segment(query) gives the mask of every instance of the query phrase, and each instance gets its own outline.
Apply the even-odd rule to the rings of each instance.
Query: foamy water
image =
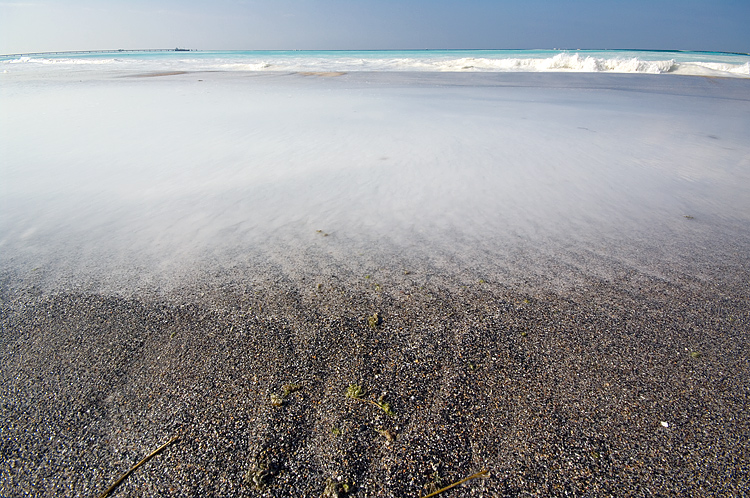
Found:
[[[252,254],[270,251],[292,267],[311,251],[350,266],[373,253],[388,253],[403,258],[436,258],[446,264],[520,279],[539,255],[561,261],[570,250],[601,254],[649,271],[671,268],[676,262],[725,258],[726,243],[744,252],[750,228],[750,112],[746,79],[648,78],[640,75],[353,73],[337,77],[272,73],[193,73],[147,78],[101,72],[79,80],[62,68],[57,78],[5,78],[0,95],[0,255],[1,269],[44,275],[52,282],[67,275],[119,290],[165,282],[187,273],[239,265]]]
[[[96,53],[84,54],[49,54],[6,56],[0,60],[1,71],[30,73],[43,72],[51,66],[63,66],[72,71],[82,71],[87,69],[137,71],[146,70],[187,71],[394,71],[459,72],[596,72],[660,74],[671,73],[706,76],[750,77],[750,56],[742,54],[695,52],[644,51],[544,50],[412,50],[408,51],[257,51],[135,52]]]

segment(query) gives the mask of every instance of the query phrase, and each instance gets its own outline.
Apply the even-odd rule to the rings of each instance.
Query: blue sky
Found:
[[[156,48],[183,47],[201,49],[383,49],[406,48],[639,48],[750,52],[750,0],[599,0],[463,0],[217,0],[211,1],[175,0],[0,0],[0,54],[61,50]]]

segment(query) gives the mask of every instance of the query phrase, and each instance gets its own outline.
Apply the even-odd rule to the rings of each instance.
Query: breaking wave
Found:
[[[750,77],[750,61],[747,55],[735,54],[713,54],[676,52],[620,51],[555,51],[551,50],[507,51],[468,51],[398,51],[322,52],[318,51],[236,52],[190,52],[186,54],[167,52],[142,54],[134,53],[111,55],[102,53],[84,56],[43,54],[26,56],[17,56],[0,59],[0,66],[7,70],[70,66],[83,71],[87,67],[110,70],[128,70],[133,69],[199,71],[214,70],[225,71],[399,71],[440,72],[567,72],[656,74],[671,73],[706,76]]]

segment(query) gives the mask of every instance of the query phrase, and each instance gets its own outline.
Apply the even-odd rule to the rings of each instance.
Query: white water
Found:
[[[684,52],[618,51],[496,50],[446,51],[370,51],[350,52],[346,51],[294,52],[140,52],[14,56],[0,59],[0,71],[27,74],[42,74],[63,69],[75,72],[91,70],[104,71],[267,71],[280,72],[315,71],[379,71],[460,72],[573,72],[646,73],[650,74],[673,73],[688,75],[736,77],[750,77],[750,56],[739,54]]]
[[[712,244],[747,240],[750,217],[750,109],[743,80],[684,79],[680,88],[657,86],[643,77],[552,75],[476,76],[458,75],[405,76],[361,74],[331,78],[276,74],[248,76],[217,73],[155,77],[19,82],[4,83],[0,99],[0,195],[0,262],[3,270],[39,271],[101,281],[117,290],[145,282],[163,282],[197,269],[232,266],[258,250],[276,252],[291,261],[313,248],[349,264],[368,251],[389,251],[402,257],[438,257],[519,277],[509,255],[532,250],[554,257],[565,247],[577,247],[656,267],[691,258],[700,247],[705,259],[721,253]],[[645,257],[644,249],[657,252],[656,261]]]

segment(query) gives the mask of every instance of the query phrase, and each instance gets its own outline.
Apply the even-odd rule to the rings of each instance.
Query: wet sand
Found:
[[[446,496],[585,495],[740,496],[748,486],[748,365],[749,289],[651,278],[622,266],[615,282],[583,276],[583,287],[564,293],[519,293],[493,280],[456,285],[455,276],[430,267],[381,267],[366,275],[353,275],[326,268],[315,278],[296,279],[268,263],[218,274],[165,298],[119,297],[70,292],[37,295],[33,285],[4,280],[2,326],[3,494],[10,496],[94,496],[135,463],[175,435],[181,439],[131,475],[116,492],[115,496],[322,496],[329,478],[354,484],[357,496],[419,496],[486,468],[490,477],[472,480]],[[351,384],[362,386],[367,399],[389,403],[393,414],[345,396]],[[379,325],[367,322],[377,312]]]

